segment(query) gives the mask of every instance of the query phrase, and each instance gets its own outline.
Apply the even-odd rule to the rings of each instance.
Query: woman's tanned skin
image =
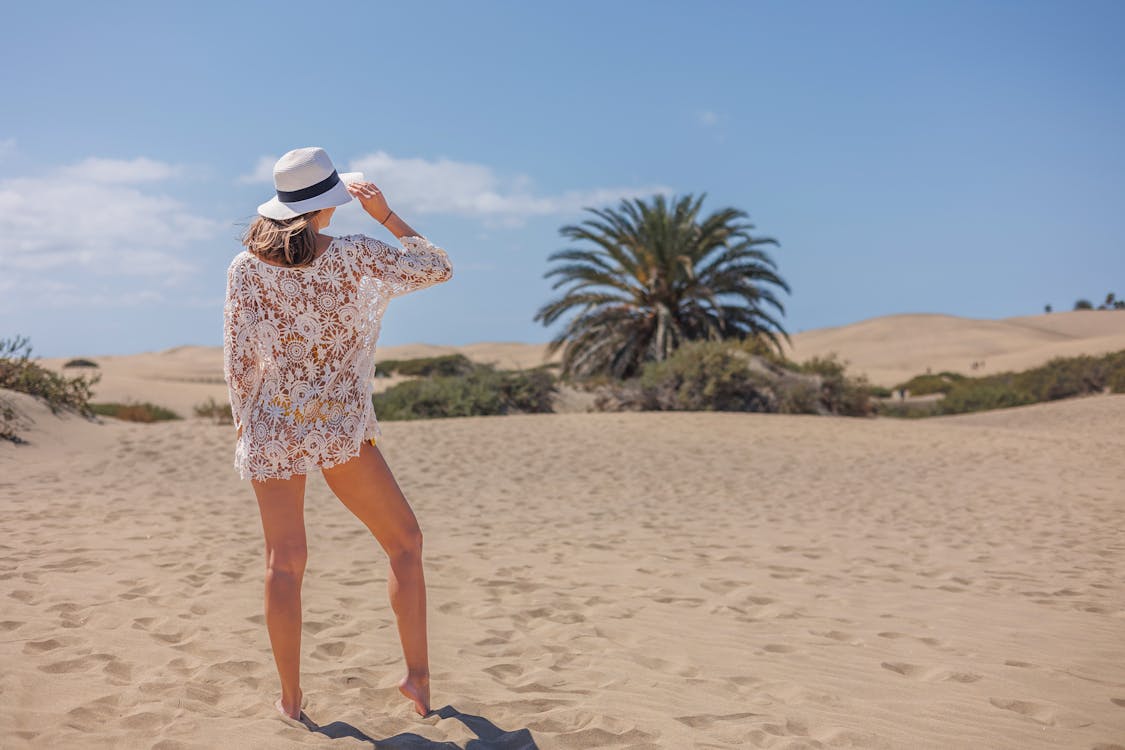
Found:
[[[429,671],[426,614],[426,592],[422,561],[422,534],[416,518],[379,449],[365,440],[358,456],[347,462],[321,471],[330,489],[371,532],[389,558],[388,590],[408,671],[399,683],[399,690],[413,703],[417,713],[424,716],[430,712]],[[285,479],[251,480],[261,513],[266,549],[265,606],[267,628],[281,683],[281,696],[275,705],[280,712],[294,719],[300,719],[302,696],[300,685],[301,605],[301,586],[307,558],[307,548],[303,515],[306,478],[304,474]],[[378,188],[368,181],[347,185],[349,191],[375,220],[386,220],[385,226],[397,237],[418,235],[407,223],[391,212]],[[335,208],[321,210],[317,217],[317,231],[327,226]],[[318,234],[318,254],[326,249],[333,238]]]

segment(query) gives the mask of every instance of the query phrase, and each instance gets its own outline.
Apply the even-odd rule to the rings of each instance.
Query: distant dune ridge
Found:
[[[865,374],[873,384],[892,387],[928,370],[933,372],[950,371],[968,375],[981,375],[1030,369],[1059,356],[1098,355],[1125,349],[1125,310],[1108,311],[1076,311],[992,320],[981,320],[934,314],[914,314],[880,317],[836,328],[819,329],[794,334],[789,356],[801,361],[835,352],[849,362],[849,373]]]
[[[980,320],[933,314],[898,315],[876,318],[836,328],[820,329],[794,334],[787,355],[800,361],[834,352],[849,363],[849,374],[866,374],[873,384],[892,387],[918,374],[948,370],[972,376],[1035,367],[1056,356],[1097,355],[1125,349],[1125,311],[1078,311],[994,320]],[[97,362],[103,379],[94,387],[95,401],[149,401],[189,416],[193,407],[210,397],[221,403],[228,397],[222,373],[222,347],[180,346],[159,352],[110,356],[74,353]],[[561,351],[547,358],[546,345],[511,342],[482,342],[460,346],[421,344],[379,347],[375,361],[428,357],[459,352],[477,362],[491,363],[503,368],[527,368],[561,360]],[[59,371],[69,358],[42,358],[39,364]],[[402,381],[402,376],[375,379],[377,391]],[[563,398],[562,408],[573,402],[585,408],[586,399]],[[973,362],[984,363],[974,370]]]

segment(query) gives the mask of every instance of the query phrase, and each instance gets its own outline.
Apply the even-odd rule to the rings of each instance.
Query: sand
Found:
[[[331,740],[326,734],[365,737],[386,748],[562,748],[1125,748],[1125,527],[1124,396],[1104,396],[963,417],[905,421],[719,413],[556,414],[385,423],[382,449],[425,530],[435,716],[418,718],[394,688],[403,667],[385,590],[387,564],[372,537],[336,501],[319,475],[309,476],[306,506],[311,556],[304,591],[303,687],[322,735],[285,722],[272,709],[277,684],[262,615],[262,541],[253,493],[232,468],[233,430],[196,419],[148,425],[53,416],[27,396],[10,394],[35,420],[24,446],[0,443],[0,516],[5,534],[0,561],[0,735],[3,747],[170,748],[371,747],[371,741]]]
[[[331,494],[319,473],[309,477],[305,506],[311,557],[304,585],[303,686],[318,733],[282,720],[272,708],[278,684],[262,613],[263,542],[253,492],[232,467],[234,430],[189,415],[207,397],[226,400],[220,348],[185,346],[154,353],[102,358],[96,400],[146,400],[177,409],[189,419],[148,425],[54,415],[28,395],[5,393],[30,420],[23,446],[0,441],[0,748],[179,748],[531,748],[1040,748],[1125,749],[1125,436],[1125,396],[1100,396],[994,412],[917,421],[721,413],[587,413],[579,400],[559,414],[384,423],[381,446],[425,533],[434,716],[418,718],[395,688],[403,667],[386,590],[387,562],[373,539]],[[1090,354],[1118,339],[1125,313],[1081,313],[995,321],[902,316],[794,337],[802,353],[849,343],[848,357],[886,378],[987,355],[987,363],[1047,361],[1055,350]],[[464,347],[380,347],[380,360],[463,351],[476,359],[527,368],[543,360],[543,345],[482,343]]]
[[[934,314],[895,315],[876,318],[841,327],[820,329],[794,334],[787,353],[799,361],[835,353],[849,363],[848,372],[865,375],[875,384],[892,388],[916,375],[931,372],[951,371],[967,375],[982,375],[1030,369],[1059,356],[1098,355],[1125,349],[1125,310],[1103,311],[1092,310],[1058,313],[993,320],[981,320]]]

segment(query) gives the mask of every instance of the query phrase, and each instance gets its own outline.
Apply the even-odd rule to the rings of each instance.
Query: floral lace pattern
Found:
[[[224,319],[224,372],[236,430],[243,428],[235,448],[234,465],[242,479],[286,478],[342,463],[358,455],[362,441],[382,436],[371,401],[375,349],[383,314],[391,298],[452,279],[452,267],[446,252],[421,236],[402,237],[402,249],[362,234],[339,236],[307,267],[293,268],[270,265],[245,250],[234,257],[228,269]]]

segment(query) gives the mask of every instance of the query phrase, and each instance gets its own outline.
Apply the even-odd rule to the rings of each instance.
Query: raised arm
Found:
[[[234,425],[241,437],[245,409],[255,395],[260,383],[260,375],[253,339],[254,327],[257,321],[257,314],[248,295],[250,291],[233,265],[228,270],[226,297],[224,307],[224,378],[227,384]]]
[[[452,265],[445,251],[432,243],[411,227],[389,207],[381,191],[372,182],[358,181],[346,185],[349,192],[358,199],[366,212],[393,233],[403,246],[398,248],[383,241],[363,235],[355,236],[360,264],[365,272],[382,279],[389,287],[391,296],[397,296],[452,279]]]
[[[409,236],[421,236],[393,211],[389,207],[383,194],[375,184],[367,181],[357,181],[347,184],[348,191],[359,200],[365,211],[377,221],[382,224],[398,238]]]
[[[403,247],[397,247],[378,239],[359,234],[352,236],[360,268],[365,273],[381,280],[387,286],[389,296],[398,296],[452,279],[452,264],[445,251],[422,236],[404,236],[399,239]]]

